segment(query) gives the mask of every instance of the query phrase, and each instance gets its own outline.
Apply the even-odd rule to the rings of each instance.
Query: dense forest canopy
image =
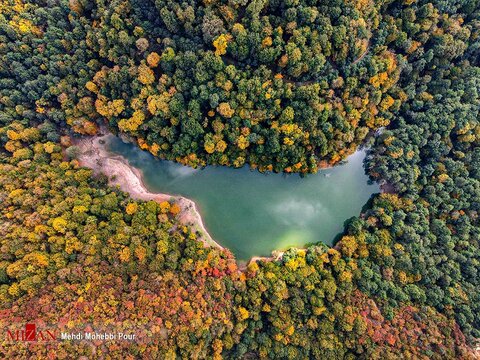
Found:
[[[66,358],[79,354],[96,358],[174,357],[193,358],[474,358],[473,346],[480,336],[480,124],[480,1],[410,0],[398,1],[302,0],[206,1],[2,0],[0,6],[0,290],[2,328],[33,320],[67,329],[104,328],[135,329],[146,341],[133,344],[62,342],[48,348],[4,341],[0,353],[6,357],[47,356]],[[373,197],[361,215],[348,221],[343,235],[334,248],[318,245],[288,251],[279,260],[253,262],[240,272],[231,253],[201,246],[192,230],[179,224],[173,204],[135,201],[78,165],[71,139],[78,135],[95,135],[102,124],[130,138],[154,155],[192,166],[215,164],[239,167],[245,164],[263,171],[307,173],[337,163],[365,143],[370,146],[366,169],[372,180],[384,182],[386,191]]]
[[[391,51],[373,34],[379,31],[380,17],[373,1],[364,3],[348,2],[340,4],[325,2],[313,3],[255,1],[249,4],[238,2],[165,2],[135,1],[91,2],[71,1],[70,24],[65,24],[71,39],[63,39],[59,45],[72,47],[66,68],[72,63],[76,69],[65,69],[78,78],[73,89],[71,78],[66,74],[57,98],[65,112],[65,121],[81,133],[95,133],[94,119],[106,118],[111,126],[136,138],[140,146],[163,158],[173,159],[192,166],[211,164],[242,166],[247,163],[264,171],[315,172],[318,166],[336,163],[354,151],[371,130],[387,125],[394,109],[400,104],[399,93],[387,93],[398,80],[402,58]],[[76,53],[74,41],[84,48]],[[91,24],[79,26],[88,19]]]

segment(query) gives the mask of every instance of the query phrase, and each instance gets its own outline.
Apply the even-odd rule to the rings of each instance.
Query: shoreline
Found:
[[[197,240],[201,241],[205,246],[215,247],[224,251],[224,247],[217,243],[208,232],[204,224],[195,202],[182,196],[178,196],[162,193],[153,193],[148,190],[143,181],[143,176],[140,170],[130,165],[126,159],[119,155],[112,156],[105,148],[105,143],[112,134],[108,133],[90,137],[84,137],[73,140],[73,144],[79,148],[79,154],[77,158],[81,166],[89,168],[97,175],[103,173],[108,177],[108,184],[111,186],[117,186],[123,191],[129,194],[133,199],[150,201],[151,200],[158,202],[174,200],[180,207],[181,211],[176,218],[181,224],[190,226],[196,232],[200,235]]]
[[[81,166],[89,168],[93,170],[94,174],[105,174],[108,178],[108,185],[116,187],[129,194],[131,198],[139,200],[163,202],[161,201],[174,201],[180,206],[181,211],[176,217],[180,224],[189,226],[200,235],[196,238],[203,243],[205,247],[214,247],[220,250],[227,250],[212,238],[205,226],[203,220],[196,204],[193,200],[180,196],[163,193],[153,193],[148,190],[143,180],[143,175],[140,170],[129,164],[127,159],[120,155],[113,155],[106,149],[105,144],[109,138],[115,136],[104,129],[99,135],[73,139],[73,145],[77,146],[80,150],[77,158]],[[271,256],[254,256],[247,260],[235,259],[240,271],[244,271],[250,263],[261,261],[262,262],[278,261],[281,260],[285,251],[277,249],[272,251]],[[380,185],[380,193],[387,193],[394,192],[387,184]],[[306,250],[306,248],[293,247],[298,250]],[[338,249],[338,242],[331,248]]]

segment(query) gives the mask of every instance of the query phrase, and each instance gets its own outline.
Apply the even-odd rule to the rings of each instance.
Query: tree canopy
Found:
[[[0,2],[0,328],[35,320],[64,330],[107,327],[136,332],[142,340],[137,343],[58,342],[52,347],[30,347],[3,339],[0,354],[6,358],[83,356],[90,358],[252,358],[323,359],[474,358],[473,345],[480,336],[480,120],[480,2],[472,1],[416,0],[393,1],[307,0],[200,1],[7,0]],[[236,167],[247,166],[263,171],[311,173],[344,159],[361,145],[369,146],[365,168],[372,180],[382,183],[383,193],[375,195],[358,216],[348,221],[338,243],[331,249],[320,242],[305,249],[290,249],[277,259],[253,261],[244,269],[239,269],[231,252],[203,246],[194,230],[178,222],[178,204],[135,201],[77,162],[72,138],[93,135],[104,125],[159,157],[195,167],[216,164]]]

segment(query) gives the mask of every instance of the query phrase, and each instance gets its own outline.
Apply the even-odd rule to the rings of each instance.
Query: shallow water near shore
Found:
[[[238,260],[247,260],[253,256],[269,256],[273,250],[284,250],[291,246],[301,247],[309,243],[322,242],[331,246],[336,235],[343,230],[344,221],[353,216],[359,216],[362,207],[368,200],[372,194],[380,191],[378,184],[369,183],[363,167],[364,151],[358,151],[347,159],[347,163],[301,178],[298,174],[264,174],[251,170],[247,167],[236,169],[219,166],[209,166],[203,169],[195,169],[172,162],[160,160],[132,144],[124,143],[120,138],[112,136],[107,142],[106,148],[113,155],[121,155],[142,173],[145,186],[152,192],[165,193],[184,196],[195,201],[210,235],[219,243],[233,252]]]

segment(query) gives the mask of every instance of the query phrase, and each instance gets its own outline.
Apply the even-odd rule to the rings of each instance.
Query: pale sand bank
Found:
[[[108,134],[92,137],[86,137],[75,141],[75,145],[79,148],[79,154],[78,159],[81,165],[92,169],[95,174],[103,173],[108,176],[110,186],[117,186],[123,191],[129,193],[132,198],[142,200],[153,200],[158,202],[174,200],[181,208],[181,212],[177,217],[180,223],[191,227],[200,234],[199,239],[203,242],[205,246],[212,246],[223,250],[223,247],[213,240],[204,225],[195,203],[191,200],[184,197],[161,193],[150,193],[142,181],[142,174],[137,168],[130,166],[127,160],[123,156],[109,154],[105,147],[105,142],[113,135]]]

